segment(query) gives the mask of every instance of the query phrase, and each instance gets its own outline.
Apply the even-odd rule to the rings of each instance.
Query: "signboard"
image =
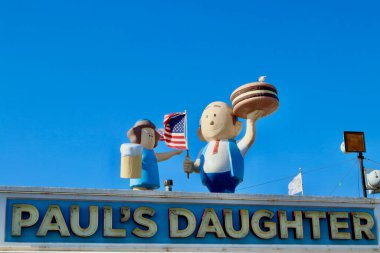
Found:
[[[197,194],[154,192],[143,192],[121,191],[128,194],[122,196],[109,194],[104,196],[83,194],[80,190],[72,190],[72,195],[53,192],[48,193],[48,197],[40,194],[2,194],[4,198],[1,207],[4,221],[0,224],[4,224],[3,230],[4,244],[21,245],[69,245],[64,247],[75,245],[110,245],[127,249],[129,245],[139,245],[143,248],[149,245],[157,250],[162,245],[170,245],[175,249],[177,245],[203,245],[204,249],[211,246],[226,247],[227,251],[229,246],[253,247],[265,245],[289,246],[296,247],[303,245],[335,246],[348,247],[362,246],[375,248],[379,246],[377,216],[378,210],[366,200],[343,199],[335,202],[331,199],[324,198],[303,202],[308,197],[292,197],[284,196],[272,197],[231,194]]]

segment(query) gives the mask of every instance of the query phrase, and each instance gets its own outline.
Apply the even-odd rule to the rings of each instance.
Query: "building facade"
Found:
[[[380,216],[380,201],[375,199],[270,195],[227,194],[145,191],[82,189],[22,187],[0,187],[0,251],[54,251],[61,252],[68,251],[85,252],[89,251],[102,252],[270,252],[380,252],[378,220]]]

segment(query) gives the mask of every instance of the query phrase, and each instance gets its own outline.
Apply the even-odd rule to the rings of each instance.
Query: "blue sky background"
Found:
[[[380,1],[174,1],[0,1],[0,185],[109,188],[127,189],[129,184],[128,180],[119,178],[120,144],[127,141],[126,132],[139,118],[149,118],[160,128],[165,113],[187,110],[189,114],[189,140],[191,158],[194,159],[204,144],[197,139],[196,131],[201,113],[208,103],[218,100],[229,102],[230,93],[240,85],[257,80],[259,75],[268,75],[267,80],[279,89],[280,107],[276,113],[262,119],[257,123],[257,139],[246,158],[246,176],[236,193],[286,194],[289,181],[303,167],[305,195],[360,197],[361,191],[358,164],[354,155],[344,155],[339,148],[345,130],[365,132],[367,148],[365,167],[380,169],[380,149],[379,115]],[[160,164],[161,181],[170,178],[174,180],[174,190],[207,192],[197,175],[191,175],[189,181],[181,168],[185,154]],[[160,142],[157,152],[170,150]]]

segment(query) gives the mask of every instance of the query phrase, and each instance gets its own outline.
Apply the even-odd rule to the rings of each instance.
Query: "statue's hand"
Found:
[[[256,110],[248,114],[247,115],[247,119],[249,119],[255,121],[262,117],[263,117],[264,113],[264,111],[262,110]]]
[[[185,173],[192,173],[194,169],[194,163],[190,160],[191,159],[187,156],[183,162],[183,168]]]

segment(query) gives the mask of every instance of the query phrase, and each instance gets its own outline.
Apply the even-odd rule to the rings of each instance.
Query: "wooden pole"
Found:
[[[186,146],[187,150],[186,148],[186,157],[189,157],[188,141],[187,123],[187,110],[185,110],[185,132]],[[187,172],[186,175],[187,173],[187,179],[189,179],[189,174],[191,173]]]
[[[360,168],[362,180],[363,196],[365,198],[367,198],[366,185],[365,175],[364,166],[364,161],[363,163],[364,157],[362,152],[359,152],[358,154],[358,158],[360,162]]]
[[[303,197],[304,195],[304,190],[303,181],[302,168],[299,168],[299,172],[301,177],[301,182],[302,192],[301,193]]]

